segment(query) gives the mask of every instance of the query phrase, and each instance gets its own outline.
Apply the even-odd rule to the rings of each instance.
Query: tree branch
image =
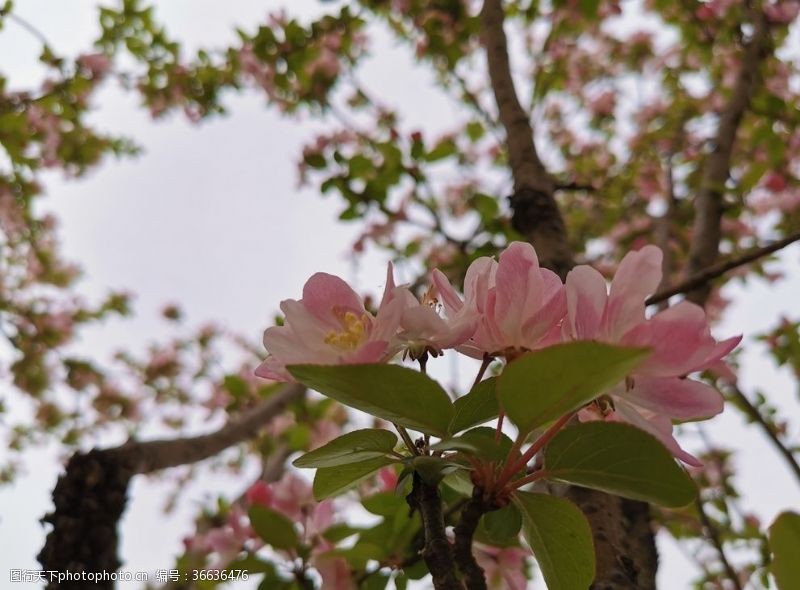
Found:
[[[730,388],[734,403],[740,406],[743,411],[754,423],[758,424],[779,453],[786,461],[788,465],[795,475],[799,483],[800,481],[800,465],[791,450],[785,446],[769,423],[765,419],[757,407],[752,404],[747,396],[737,387],[734,386]]]
[[[232,419],[216,432],[194,437],[143,442],[130,441],[118,447],[75,454],[68,462],[65,472],[58,480],[53,495],[54,511],[42,519],[53,526],[38,557],[44,571],[84,572],[116,571],[121,564],[117,556],[118,534],[117,525],[126,505],[128,484],[133,475],[149,473],[170,467],[197,462],[215,455],[229,447],[252,438],[275,417],[284,411],[288,404],[301,398],[305,391],[303,386],[292,384],[276,393],[244,415]],[[81,588],[81,581],[52,581],[46,586],[47,590],[69,590]],[[96,582],[99,590],[113,589],[113,580]]]
[[[564,222],[554,198],[554,182],[547,172],[536,151],[532,126],[518,99],[511,74],[506,36],[503,27],[505,17],[502,0],[484,0],[481,16],[483,41],[486,51],[489,74],[501,122],[506,132],[506,145],[516,193],[511,197],[512,226],[534,245],[542,266],[552,269],[564,280],[574,261]],[[592,529],[597,556],[597,574],[592,588],[614,588],[620,590],[649,590],[655,587],[657,557],[647,504],[575,487],[567,487],[565,494],[577,503],[589,520]]]
[[[484,571],[477,562],[472,551],[473,537],[483,514],[493,509],[492,505],[488,505],[484,497],[483,490],[476,485],[473,489],[473,495],[462,510],[459,521],[454,530],[455,537],[454,550],[455,561],[465,580],[466,590],[486,590],[487,586]]]
[[[441,499],[437,487],[425,484],[415,472],[412,490],[407,499],[410,506],[414,509],[419,510],[421,516],[425,541],[422,556],[431,574],[435,590],[464,590],[464,586],[456,576],[456,566],[451,545],[446,535]]]
[[[485,0],[481,13],[482,35],[487,59],[489,75],[499,114],[499,118],[505,130],[507,151],[514,184],[514,194],[510,200],[513,211],[512,226],[534,244],[542,264],[558,273],[563,279],[573,263],[564,223],[554,198],[555,185],[540,159],[535,146],[532,126],[527,114],[520,105],[511,73],[504,23],[505,16],[502,0]]]
[[[699,293],[709,282],[731,270],[750,263],[782,249],[795,242],[800,241],[800,231],[781,239],[763,246],[752,248],[740,256],[712,265],[702,271],[697,273],[681,283],[672,287],[659,291],[646,300],[646,304],[651,305],[659,303],[677,294],[690,292]]]
[[[756,87],[760,64],[769,53],[771,42],[768,22],[762,11],[757,10],[753,23],[754,31],[743,53],[740,71],[733,87],[730,99],[720,115],[713,150],[706,159],[700,188],[695,201],[696,214],[692,232],[687,273],[690,277],[711,266],[717,259],[721,237],[721,221],[724,210],[723,196],[730,173],[731,161],[737,133],[744,114],[748,109]],[[704,283],[687,293],[687,299],[703,305],[710,291],[710,285]]]
[[[699,517],[705,531],[705,536],[710,540],[717,552],[720,560],[726,573],[727,578],[731,581],[735,590],[742,590],[742,586],[736,571],[732,566],[725,553],[723,544],[718,531],[706,513],[704,507],[702,499],[698,498],[695,503]]]

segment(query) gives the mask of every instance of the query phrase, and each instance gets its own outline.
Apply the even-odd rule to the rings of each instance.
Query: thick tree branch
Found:
[[[520,105],[512,78],[504,25],[505,17],[502,0],[485,0],[481,13],[482,35],[487,58],[489,76],[497,105],[500,121],[505,129],[507,151],[514,184],[514,194],[511,198],[511,205],[513,209],[512,226],[534,244],[542,264],[552,269],[564,278],[573,263],[564,223],[554,199],[555,184],[540,159],[534,141],[533,129],[527,113]]]
[[[554,182],[547,172],[536,151],[533,130],[528,116],[519,103],[511,74],[507,41],[503,26],[505,16],[502,0],[485,0],[481,14],[483,42],[486,51],[489,74],[500,118],[506,133],[506,144],[515,190],[510,202],[513,209],[512,226],[535,246],[541,265],[551,269],[564,279],[574,263],[564,222],[554,198]],[[592,528],[597,557],[597,574],[592,589],[647,590],[654,588],[657,559],[648,505],[581,488],[569,487],[565,492],[585,513]]]
[[[118,535],[117,526],[127,500],[127,489],[131,477],[175,466],[197,462],[215,455],[227,448],[252,438],[275,417],[284,411],[288,404],[301,398],[305,390],[301,385],[289,385],[243,415],[232,419],[225,426],[210,434],[179,439],[142,442],[130,441],[119,447],[76,454],[71,458],[53,493],[54,511],[42,519],[53,526],[38,557],[44,571],[75,572],[115,572],[120,565],[117,553]],[[52,581],[46,586],[47,590],[76,590],[84,587],[85,581]],[[95,587],[99,590],[110,590],[114,584],[109,580],[98,582]]]
[[[730,172],[732,156],[739,126],[750,105],[758,81],[760,64],[770,52],[771,40],[766,16],[758,9],[753,22],[754,30],[742,56],[741,67],[727,104],[720,114],[718,127],[712,150],[705,161],[700,188],[695,201],[696,214],[692,234],[687,271],[687,276],[691,277],[714,264],[718,255],[721,238],[721,221],[724,209],[723,197]],[[688,300],[703,304],[710,291],[710,285],[703,284],[686,294]]]
[[[415,473],[412,490],[407,499],[412,509],[419,510],[421,516],[425,541],[422,556],[431,574],[435,590],[464,590],[464,586],[456,575],[456,566],[451,545],[446,535],[442,503],[437,487],[426,484]]]
[[[717,263],[696,274],[679,284],[657,292],[646,301],[646,305],[653,305],[666,300],[675,295],[692,291],[697,293],[711,281],[729,271],[750,263],[782,249],[800,240],[800,231],[784,238],[763,246],[752,248],[740,256]]]

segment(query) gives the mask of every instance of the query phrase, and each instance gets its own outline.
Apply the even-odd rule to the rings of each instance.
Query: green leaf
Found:
[[[461,464],[450,462],[438,457],[428,456],[418,456],[413,458],[410,462],[414,469],[427,484],[435,486],[439,484],[443,478],[447,475],[464,468]]]
[[[517,539],[521,529],[522,523],[522,516],[519,510],[515,504],[511,503],[498,510],[486,513],[482,518],[479,527],[479,532],[485,541],[493,545],[503,547],[514,544]]]
[[[453,405],[444,389],[433,379],[417,371],[397,365],[366,364],[329,366],[313,365],[296,365],[288,367],[289,372],[301,383],[344,404],[367,413],[417,431],[441,437],[446,436],[453,413]]]
[[[264,542],[277,549],[288,549],[298,546],[299,539],[292,522],[283,515],[262,505],[254,505],[249,510],[249,516],[252,526],[255,531]]]
[[[487,427],[479,427],[468,431],[459,436],[441,441],[431,446],[431,450],[438,451],[454,450],[496,461],[505,459],[512,448],[513,442],[502,432],[500,440],[496,440],[496,429]]]
[[[549,590],[586,590],[593,581],[595,574],[595,557],[591,530],[585,517],[577,507],[567,500],[546,495],[523,492],[517,492],[513,498],[522,513],[524,537],[533,551]]]
[[[619,347],[596,342],[581,341],[556,345],[526,354],[510,363],[498,379],[497,392],[502,408],[523,434],[579,408],[622,380],[628,373],[644,360],[649,353],[648,349]]]
[[[316,473],[313,484],[314,497],[319,501],[341,494],[358,484],[380,468],[392,463],[393,459],[381,457],[365,461],[334,467],[319,468]]]
[[[774,557],[770,566],[770,571],[774,577],[779,590],[792,590],[797,588],[798,581],[800,581],[800,561],[797,557],[800,553],[800,514],[793,512],[782,512],[769,528],[769,545]]]
[[[300,457],[292,463],[297,467],[315,468],[326,467],[333,467],[385,456],[392,452],[397,442],[397,437],[392,432],[382,429],[363,429],[347,433],[312,451]]]
[[[567,428],[556,435],[546,448],[544,458],[544,468],[551,479],[595,489],[630,498],[654,503],[668,507],[678,507],[688,505],[695,497],[697,492],[694,483],[661,442],[641,429],[622,423],[592,422]]]
[[[498,416],[499,410],[495,389],[496,385],[496,378],[492,377],[477,384],[470,392],[456,400],[454,404],[454,414],[449,426],[450,433],[455,433],[488,421]]]
[[[362,504],[367,511],[378,516],[388,517],[392,517],[399,511],[407,508],[405,498],[397,495],[392,492],[379,492],[362,499]]]

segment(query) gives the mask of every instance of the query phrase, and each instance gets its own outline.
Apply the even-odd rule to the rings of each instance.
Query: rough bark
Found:
[[[421,554],[430,572],[435,590],[465,590],[462,582],[458,579],[456,565],[451,544],[447,538],[441,497],[436,486],[425,484],[419,476],[415,473],[412,490],[407,499],[409,504],[413,510],[418,510],[421,516],[424,536],[424,547]]]
[[[563,277],[573,265],[573,259],[568,240],[565,226],[554,197],[555,185],[540,159],[535,145],[532,126],[528,116],[519,102],[510,69],[506,37],[503,26],[505,16],[501,0],[485,0],[481,14],[483,42],[485,48],[491,85],[498,108],[499,118],[505,130],[507,151],[514,184],[514,193],[510,198],[513,211],[512,226],[534,245],[542,265],[552,269]]]
[[[554,197],[554,184],[539,157],[535,146],[533,128],[527,115],[519,103],[511,74],[506,37],[503,29],[504,15],[502,0],[485,0],[481,14],[483,39],[486,51],[489,74],[501,121],[506,133],[506,145],[516,193],[510,198],[513,211],[512,225],[534,245],[542,265],[553,270],[563,279],[574,264],[565,225]],[[658,565],[648,505],[594,491],[571,487],[565,492],[585,513],[592,529],[597,556],[597,573],[592,589],[655,589],[655,573]]]
[[[454,548],[454,555],[457,566],[462,574],[467,590],[487,590],[487,585],[484,572],[475,559],[472,549],[474,535],[483,514],[495,508],[485,501],[483,490],[476,486],[473,490],[473,495],[461,511],[460,519],[454,530],[455,537]]]
[[[174,466],[193,463],[215,455],[231,446],[252,438],[290,403],[301,398],[305,390],[300,385],[291,385],[272,396],[242,416],[232,419],[216,432],[195,437],[144,442],[130,441],[119,447],[74,454],[53,490],[54,511],[44,516],[43,521],[53,526],[38,557],[44,571],[100,573],[116,571],[120,565],[118,555],[118,522],[125,508],[129,481],[134,475],[148,473]],[[46,590],[112,589],[113,581],[54,581],[47,583]]]
[[[696,275],[713,264],[717,259],[721,237],[721,221],[724,211],[725,186],[729,178],[733,151],[740,123],[749,107],[758,81],[760,64],[770,52],[771,42],[768,23],[764,14],[758,11],[753,23],[754,31],[743,52],[741,66],[729,100],[719,117],[719,122],[712,150],[704,163],[701,184],[695,200],[695,215],[686,276]],[[707,282],[686,294],[688,300],[703,305],[709,294],[712,286]]]

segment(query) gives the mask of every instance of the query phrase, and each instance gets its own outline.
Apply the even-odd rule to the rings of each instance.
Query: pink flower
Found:
[[[356,586],[349,566],[345,558],[329,555],[314,557],[313,564],[322,578],[322,584],[320,590],[355,590]]]
[[[481,358],[486,354],[494,356],[507,356],[542,347],[559,339],[558,327],[566,312],[566,305],[563,285],[556,274],[540,267],[534,248],[527,243],[513,242],[500,254],[499,263],[488,257],[477,258],[467,270],[464,287],[465,299],[460,298],[442,272],[435,270],[433,276],[434,283],[440,294],[448,317],[456,317],[465,308],[474,308],[479,317],[477,330],[470,340],[458,349],[469,356]]]
[[[565,338],[576,340],[596,340],[624,345],[649,347],[653,353],[625,381],[610,392],[610,402],[597,402],[580,413],[581,420],[595,419],[622,420],[637,425],[657,437],[680,459],[690,464],[698,464],[698,460],[682,450],[672,436],[672,420],[698,420],[708,418],[723,411],[723,398],[717,390],[701,382],[685,378],[688,374],[712,368],[718,370],[722,359],[737,345],[741,336],[718,342],[711,335],[705,313],[699,306],[685,301],[650,318],[645,318],[645,299],[657,289],[661,279],[662,252],[654,246],[647,246],[638,251],[627,254],[620,264],[608,292],[602,274],[587,266],[578,266],[569,273],[566,282],[568,317],[563,327]]]
[[[464,343],[476,330],[478,319],[474,306],[464,305],[459,311],[442,318],[437,311],[438,302],[429,290],[420,302],[406,287],[395,287],[392,267],[390,263],[387,278],[387,284],[381,308],[395,302],[402,306],[402,317],[396,338],[401,348],[414,360],[428,353],[435,357],[439,356],[443,350],[453,348]]]
[[[266,507],[272,506],[273,494],[269,485],[261,479],[252,485],[247,491],[245,496],[248,504],[251,505],[260,505]]]
[[[484,571],[489,590],[526,590],[528,581],[525,573],[526,567],[526,560],[528,553],[519,547],[513,547],[499,548],[485,545],[475,544],[473,550],[476,560]]]
[[[77,62],[80,66],[89,72],[93,78],[103,78],[112,67],[112,62],[107,56],[101,53],[95,53],[91,54],[85,54],[78,57]]]
[[[375,317],[366,310],[362,300],[349,285],[340,278],[324,273],[316,273],[305,283],[302,300],[286,300],[281,303],[281,308],[285,315],[285,325],[268,328],[265,332],[263,340],[269,356],[255,371],[257,376],[282,381],[293,381],[285,365],[300,364],[316,364],[329,365],[386,362],[397,352],[389,347],[398,327],[403,313],[400,301],[393,301],[382,304]]]

